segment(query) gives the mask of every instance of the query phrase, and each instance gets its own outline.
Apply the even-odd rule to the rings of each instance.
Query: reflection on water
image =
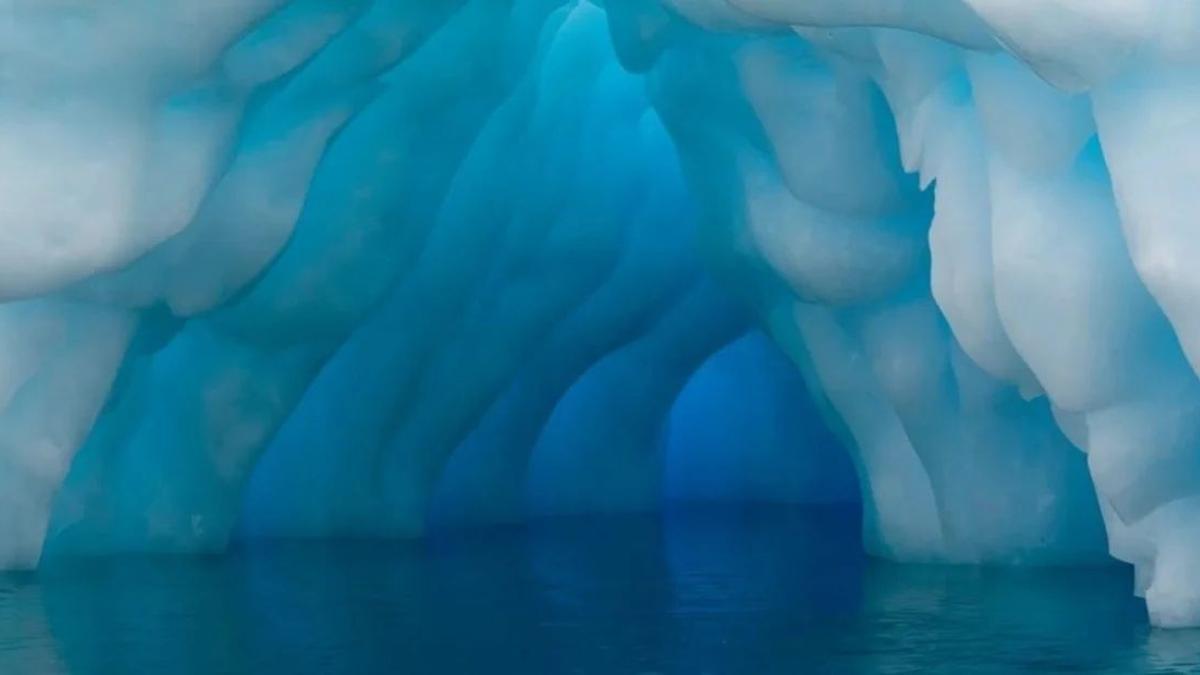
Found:
[[[108,558],[37,574],[0,576],[0,674],[71,673],[538,673],[1167,672],[1200,668],[1200,633],[1150,631],[1140,605],[1129,597],[1130,575],[1123,567],[1064,570],[1008,570],[898,566],[865,561],[857,545],[855,512],[758,507],[680,512],[663,517],[572,518],[516,529],[444,535],[419,543],[255,543],[220,558]]]

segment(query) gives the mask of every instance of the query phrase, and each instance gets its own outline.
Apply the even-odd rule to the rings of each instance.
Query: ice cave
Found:
[[[1131,564],[1133,589],[1156,627],[1200,626],[1200,2],[1168,0],[0,0],[0,569],[27,570],[127,553],[213,554],[243,539],[408,539],[443,530],[582,513],[641,513],[688,501],[861,502],[861,543],[868,555],[901,563],[1002,566]]]

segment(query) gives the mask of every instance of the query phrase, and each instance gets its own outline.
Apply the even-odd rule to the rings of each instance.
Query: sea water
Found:
[[[3,675],[227,673],[528,673],[934,673],[1189,672],[1200,668],[1200,632],[1151,630],[1140,602],[1130,597],[1131,573],[1123,566],[1012,569],[894,565],[871,560],[861,552],[854,509],[765,506],[672,508],[666,514],[564,518],[517,526],[439,533],[419,541],[240,542],[224,555],[192,557],[111,557],[79,561],[33,574],[0,575],[0,671]]]

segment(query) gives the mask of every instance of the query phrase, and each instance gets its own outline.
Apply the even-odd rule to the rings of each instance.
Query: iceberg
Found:
[[[71,556],[130,551],[219,552],[236,536],[417,536],[434,527],[564,513],[653,509],[671,499],[862,500],[865,549],[893,561],[995,564],[1131,563],[1154,625],[1200,626],[1200,362],[1200,247],[1194,216],[1200,209],[1200,6],[1178,0],[473,0],[141,0],[113,4],[8,0],[0,27],[0,517],[0,569],[32,568]]]

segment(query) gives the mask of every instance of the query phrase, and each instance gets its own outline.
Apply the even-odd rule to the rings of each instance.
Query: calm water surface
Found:
[[[419,543],[248,543],[226,556],[207,558],[117,558],[31,575],[0,575],[0,674],[341,673],[958,673],[1200,672],[1200,632],[1151,631],[1139,604],[1129,598],[1130,573],[1122,567],[1066,570],[1005,570],[897,566],[866,560],[858,547],[855,512],[758,507],[693,510],[663,516],[564,519],[526,527],[444,535]]]

